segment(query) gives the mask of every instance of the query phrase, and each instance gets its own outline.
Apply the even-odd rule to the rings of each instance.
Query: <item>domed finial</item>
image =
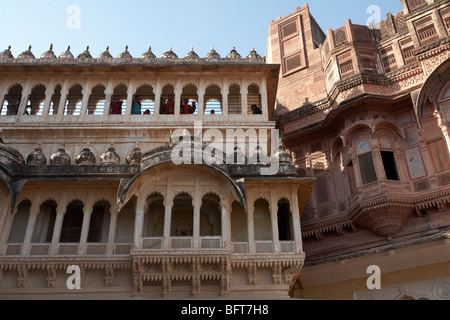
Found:
[[[128,47],[129,48],[127,44],[125,50],[128,51]]]
[[[111,47],[107,46],[106,51],[109,52],[109,48]]]
[[[50,45],[50,50],[53,50],[53,44]]]
[[[32,47],[31,45],[30,45],[28,50],[31,51]]]
[[[70,51],[71,47],[69,44],[67,51]]]
[[[10,49],[12,48],[10,44],[8,47],[8,50],[12,50]]]

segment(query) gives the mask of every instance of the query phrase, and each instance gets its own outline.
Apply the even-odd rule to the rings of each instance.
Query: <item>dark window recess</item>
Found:
[[[373,153],[369,152],[358,156],[360,168],[361,173],[362,181],[364,185],[369,183],[377,181],[377,178],[375,170],[374,165],[372,154]]]
[[[394,153],[392,152],[385,151],[381,151],[381,155],[385,172],[387,180],[396,180],[396,181],[400,180],[398,174],[395,162]]]
[[[278,222],[279,240],[282,241],[292,241],[293,239],[292,234],[291,219],[290,206],[288,202],[280,202],[278,205]]]
[[[82,207],[69,207],[66,212],[62,226],[60,238],[60,243],[76,243],[80,242],[81,232],[83,221],[84,215]]]

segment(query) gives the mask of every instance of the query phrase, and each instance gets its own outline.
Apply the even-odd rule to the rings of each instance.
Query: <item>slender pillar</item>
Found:
[[[180,115],[180,111],[181,111],[180,107],[181,103],[181,97],[182,89],[179,81],[178,79],[175,88],[175,105],[174,109],[175,121],[179,121]]]
[[[198,114],[200,121],[203,117],[203,116],[205,109],[204,97],[205,95],[205,89],[203,80],[200,80],[199,84],[198,93],[198,107],[197,105],[198,110]]]
[[[164,243],[163,245],[164,249],[170,249],[171,226],[171,219],[172,213],[173,201],[166,200],[165,212],[164,225]]]
[[[229,101],[228,103],[229,87],[228,81],[227,79],[223,79],[222,90],[222,112],[224,116],[228,116],[229,112]]]
[[[254,204],[253,202],[249,204],[248,209],[247,221],[248,227],[248,237],[249,253],[255,253],[256,251],[255,241],[254,228]]]
[[[279,236],[278,223],[278,205],[277,200],[274,196],[272,191],[271,196],[271,202],[270,206],[271,218],[272,235],[274,251],[276,253],[282,252],[281,251]]]
[[[86,118],[89,99],[91,92],[91,85],[87,80],[82,91],[83,95],[81,108],[80,112],[80,116],[85,117]]]
[[[127,116],[128,120],[131,118],[131,111],[132,107],[133,99],[134,94],[135,86],[134,82],[131,80],[130,79],[127,94],[127,102],[126,106],[125,115]]]
[[[62,122],[64,118],[65,108],[67,98],[68,90],[68,85],[66,81],[65,81],[61,90],[61,97],[58,109],[58,113],[57,115],[58,121]]]
[[[53,86],[54,87],[55,86],[53,81],[49,81],[47,86],[46,88],[45,95],[46,95],[42,112],[42,117],[43,121],[46,121],[48,119],[51,102],[52,97],[54,90]]]
[[[85,255],[87,250],[87,243],[89,231],[91,217],[92,215],[92,208],[86,206],[85,208],[83,220],[82,229],[80,239],[79,254],[81,255]]]
[[[110,228],[108,236],[107,253],[107,255],[113,255],[114,251],[115,241],[116,230],[117,224],[118,213],[115,206],[111,206],[110,217]]]
[[[112,81],[109,80],[107,86],[105,90],[105,103],[103,115],[104,116],[106,117],[109,116],[110,112],[111,103],[112,99],[113,91]]]
[[[197,202],[194,206],[193,223],[193,248],[198,249],[200,248],[200,206]]]
[[[226,201],[221,201],[220,206],[221,204],[221,229],[222,239],[221,248],[227,248],[229,243],[229,233],[228,212],[228,202]]]
[[[61,234],[61,231],[64,217],[66,210],[66,208],[59,208],[59,206],[58,206],[54,229],[52,238],[50,254],[55,256],[58,252],[58,246]]]
[[[161,93],[162,89],[161,86],[161,82],[159,78],[156,83],[155,94],[155,107],[154,114],[156,118],[159,118],[160,113],[161,97]]]
[[[142,236],[143,225],[144,219],[144,208],[140,206],[139,205],[136,209],[135,223],[134,236],[134,248],[136,248],[136,249],[140,248],[140,244]]]
[[[298,196],[296,191],[292,191],[291,194],[292,203],[290,203],[292,215],[292,223],[294,236],[295,248],[295,252],[298,253],[303,253],[302,236],[301,232],[300,215],[298,204]]]
[[[268,102],[267,85],[266,80],[264,77],[262,80],[261,78],[261,84],[260,88],[261,94],[261,106],[263,114],[265,120],[267,120],[269,119]]]
[[[26,106],[27,105],[29,96],[31,92],[31,85],[29,80],[27,80],[23,90],[22,92],[22,96],[19,107],[18,111],[17,116],[22,117],[24,114]]]
[[[30,246],[32,238],[36,223],[36,220],[39,213],[39,209],[38,205],[35,204],[31,206],[30,211],[30,213],[26,230],[24,241],[23,243],[21,255],[27,255],[29,254]]]
[[[246,81],[242,81],[241,90],[241,100],[242,115],[244,119],[247,119],[248,117],[248,85]]]

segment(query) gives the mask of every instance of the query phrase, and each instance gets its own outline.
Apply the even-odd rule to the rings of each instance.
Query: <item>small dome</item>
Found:
[[[101,155],[101,164],[104,165],[119,165],[120,163],[120,157],[115,151],[114,145],[112,143],[111,145],[107,152]]]
[[[35,59],[35,57],[31,51],[32,46],[30,45],[28,50],[22,53],[18,56],[18,59]]]
[[[52,155],[50,159],[50,164],[53,165],[70,165],[71,163],[71,159],[69,155],[65,152],[65,148],[64,145],[61,145],[58,150],[58,152]]]
[[[178,59],[178,56],[173,52],[172,47],[168,50],[170,51],[165,52],[162,56],[162,59],[167,59],[174,60]]]
[[[3,59],[14,59],[14,55],[13,57],[11,50],[10,51],[11,47],[10,45],[6,50],[0,53],[0,60]]]
[[[253,61],[257,61],[262,59],[260,55],[258,54],[254,48],[252,50],[247,57],[249,60]]]
[[[18,150],[6,145],[1,138],[1,129],[0,131],[0,164],[2,164],[6,166],[7,167],[12,168],[15,164],[23,165],[25,164],[25,160]]]
[[[235,47],[233,47],[233,48],[229,54],[227,55],[227,59],[235,60],[238,59],[242,59],[241,55],[236,51]]]
[[[210,52],[206,55],[205,59],[209,61],[218,61],[222,58],[221,57],[215,50],[214,47],[212,47]]]
[[[26,161],[27,165],[44,166],[46,165],[47,161],[47,160],[41,149],[40,145],[38,145],[35,149],[34,153],[28,155]]]
[[[127,164],[130,165],[140,165],[142,159],[142,155],[141,150],[140,148],[136,146],[131,154],[127,156],[126,161]]]
[[[80,154],[76,156],[75,161],[77,165],[95,165],[96,161],[96,159],[94,155],[89,148],[84,148],[80,153]]]
[[[87,46],[86,50],[77,57],[79,59],[91,59],[92,57],[89,51],[89,46]]]
[[[58,58],[63,59],[74,59],[74,57],[70,50],[71,47],[69,45],[67,49],[65,52],[61,53],[60,57]]]
[[[104,52],[100,54],[101,55],[97,58],[105,60],[113,59],[113,56],[110,54],[109,49],[109,45]]]
[[[151,60],[158,58],[154,54],[151,49],[151,47],[149,47],[148,51],[144,53],[141,57],[142,59],[146,59]]]
[[[185,60],[192,61],[198,61],[200,58],[197,53],[196,54],[193,47],[192,47],[190,52],[184,57]]]
[[[131,54],[130,54],[128,50],[128,46],[126,46],[125,51],[121,53],[118,57],[118,59],[131,59],[133,58]]]
[[[245,155],[237,145],[234,149],[234,153],[228,156],[227,160],[227,164],[233,165],[231,164],[238,165],[242,165],[246,164],[246,159]]]
[[[262,148],[258,145],[254,152],[250,157],[250,164],[255,165],[260,164],[265,165],[269,164],[270,161],[269,158]]]
[[[279,150],[275,155],[274,153],[273,158],[272,160],[277,163],[287,165],[292,163],[292,158],[291,154],[286,151],[282,143],[281,142],[279,146]]]
[[[57,59],[57,58],[53,51],[53,44],[51,44],[49,50],[43,54],[42,53],[41,59]]]

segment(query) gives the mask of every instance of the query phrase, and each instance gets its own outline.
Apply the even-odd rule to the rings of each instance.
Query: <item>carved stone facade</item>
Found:
[[[425,281],[423,268],[436,268],[436,277],[450,275],[439,264],[449,259],[448,240],[450,221],[450,184],[449,125],[450,71],[449,50],[450,36],[448,25],[450,10],[448,1],[416,1],[400,0],[404,11],[389,15],[377,25],[369,26],[354,25],[349,19],[342,28],[322,32],[312,17],[307,5],[287,16],[270,23],[267,62],[281,64],[277,101],[278,120],[286,146],[292,152],[299,176],[317,179],[302,219],[302,232],[306,258],[304,267],[292,295],[297,297],[327,299],[360,298],[346,293],[366,290],[366,268],[377,263],[376,253],[393,251],[402,263],[390,270],[406,276],[401,280],[392,281],[392,285],[408,287],[408,282]],[[426,243],[431,243],[427,260],[418,262],[407,255]],[[300,57],[299,64],[293,64],[292,57]],[[345,285],[345,279],[355,279],[354,283]],[[428,297],[440,299],[440,295],[423,294]],[[343,276],[329,277],[328,274],[335,274],[339,271]],[[364,261],[356,270],[354,266],[359,261]],[[388,268],[380,265],[383,275]],[[385,299],[396,298],[387,293]],[[375,296],[382,299],[384,294],[380,293]]]

